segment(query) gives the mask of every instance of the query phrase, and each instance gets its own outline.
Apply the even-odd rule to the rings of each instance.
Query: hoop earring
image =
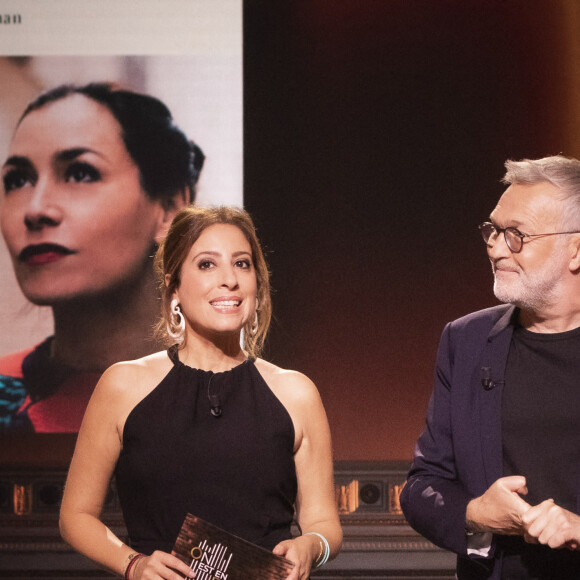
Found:
[[[258,311],[257,309],[255,312],[255,317],[250,329],[250,332],[253,336],[257,334],[259,326]]]
[[[166,323],[167,334],[172,338],[179,342],[184,341],[185,329],[185,320],[180,308],[179,301],[175,298],[171,301],[170,308],[170,320]],[[172,330],[176,328],[176,331]]]

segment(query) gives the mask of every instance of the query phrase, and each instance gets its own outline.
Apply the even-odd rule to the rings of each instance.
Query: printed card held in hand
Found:
[[[286,559],[211,524],[189,513],[185,519],[173,549],[172,554],[186,563],[196,573],[195,580],[285,580],[290,573],[294,564]]]

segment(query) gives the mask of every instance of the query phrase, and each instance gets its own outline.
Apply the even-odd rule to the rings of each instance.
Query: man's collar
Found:
[[[492,328],[488,336],[489,340],[493,338],[506,329],[509,325],[516,326],[519,314],[519,309],[513,305],[508,308],[495,324]]]

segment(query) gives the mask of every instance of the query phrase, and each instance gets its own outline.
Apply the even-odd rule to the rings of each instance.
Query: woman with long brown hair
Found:
[[[257,357],[270,323],[271,306],[268,270],[250,217],[245,211],[233,208],[185,208],[178,213],[156,257],[162,285],[164,322],[171,345],[169,349],[135,361],[116,364],[104,374],[92,397],[80,431],[63,498],[60,524],[63,537],[81,553],[131,580],[160,578],[175,579],[191,574],[189,568],[169,553],[188,512],[291,560],[295,565],[289,580],[306,580],[312,566],[321,565],[339,552],[342,535],[334,497],[330,433],[322,402],[314,384],[305,375],[280,368]],[[114,537],[99,519],[110,480],[114,473],[130,539],[130,547]],[[293,539],[291,528],[295,515],[302,534]]]

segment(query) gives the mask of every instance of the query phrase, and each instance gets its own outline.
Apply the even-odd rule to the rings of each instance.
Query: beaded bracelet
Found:
[[[125,580],[130,580],[130,571],[137,561],[146,556],[142,553],[134,553],[129,556],[130,560],[125,570],[124,575]]]
[[[323,566],[329,560],[330,550],[329,545],[327,540],[322,534],[315,532],[308,532],[304,535],[315,535],[319,537],[321,541],[321,550],[316,559],[317,563],[315,564],[315,568],[319,568]],[[324,548],[324,554],[320,560],[318,561],[323,551]]]

